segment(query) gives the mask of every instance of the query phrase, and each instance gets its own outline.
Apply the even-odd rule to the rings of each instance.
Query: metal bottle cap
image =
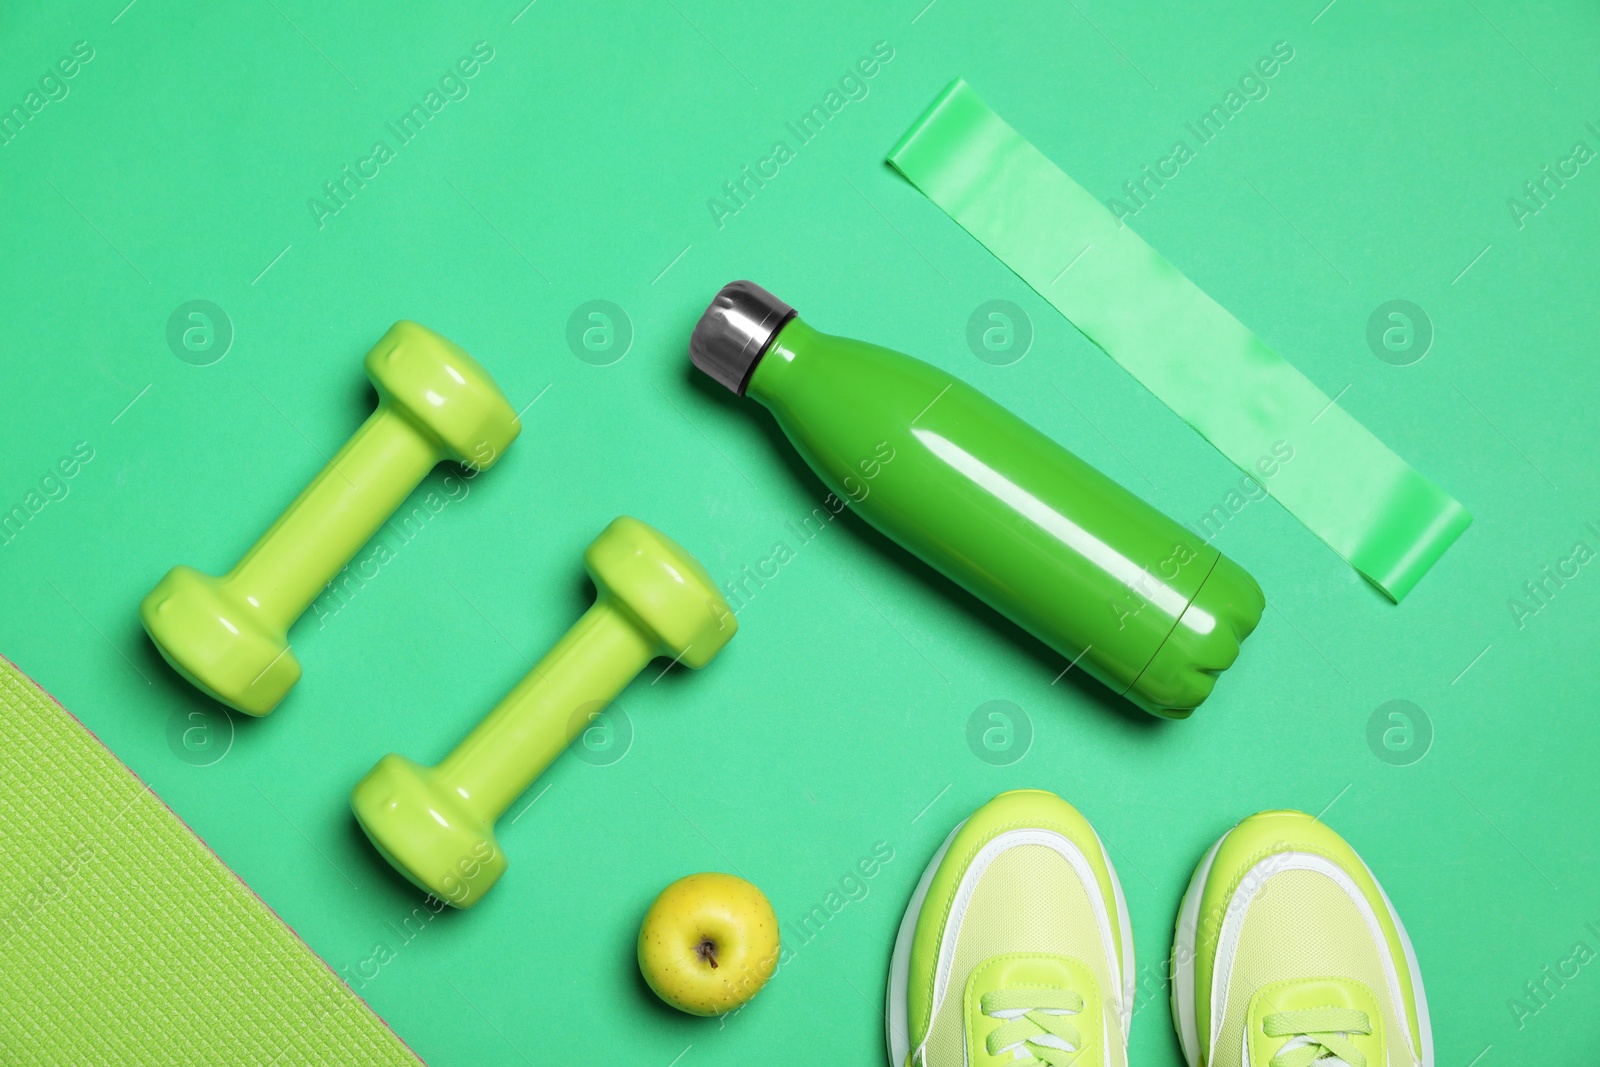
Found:
[[[690,357],[695,366],[734,393],[742,395],[754,368],[774,336],[795,314],[795,309],[753,282],[736,281],[722,287],[693,330],[689,347]]]

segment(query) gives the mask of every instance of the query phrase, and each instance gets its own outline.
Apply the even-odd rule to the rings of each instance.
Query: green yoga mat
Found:
[[[71,715],[8,661],[0,663],[0,865],[0,916],[0,1064],[111,1064],[343,1065],[374,1067],[420,1063],[378,1017],[135,776]]]

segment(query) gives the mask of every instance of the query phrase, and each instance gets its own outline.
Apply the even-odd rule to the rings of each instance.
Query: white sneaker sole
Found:
[[[1201,1067],[1200,1047],[1195,1008],[1195,945],[1201,898],[1216,855],[1229,834],[1224,834],[1208,851],[1191,879],[1182,901],[1174,935],[1172,982],[1170,998],[1172,1017],[1188,1067]],[[1370,869],[1366,868],[1378,890],[1401,941],[1416,1004],[1420,1037],[1422,1067],[1435,1067],[1431,1021],[1420,970],[1409,935],[1382,886]]]
[[[967,820],[962,820],[949,834],[922,873],[900,923],[892,955],[885,1005],[885,1041],[891,1067],[904,1067],[911,1050],[908,1014],[909,965],[916,924],[933,878],[955,837]],[[1105,860],[1112,885],[1121,941],[1123,968],[1123,991],[1122,1018],[1124,1041],[1128,1038],[1136,981],[1131,922],[1119,877],[1109,854],[1096,833],[1096,841]]]

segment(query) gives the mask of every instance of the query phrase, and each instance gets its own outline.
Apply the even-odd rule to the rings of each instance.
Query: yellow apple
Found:
[[[687,1013],[706,1016],[724,1014],[752,999],[776,970],[780,940],[777,920],[771,904],[758,888],[742,878],[722,873],[699,873],[682,878],[665,888],[647,911],[638,938],[638,959],[641,972],[652,990],[665,1002]]]

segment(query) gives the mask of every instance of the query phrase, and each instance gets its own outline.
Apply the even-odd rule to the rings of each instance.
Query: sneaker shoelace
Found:
[[[1069,1067],[1076,1060],[1081,1044],[1079,1032],[1070,1017],[1081,1013],[1084,1007],[1083,996],[1064,989],[1018,989],[990,991],[982,996],[980,1006],[985,1015],[1004,1021],[987,1036],[986,1048],[989,1055],[997,1057],[1009,1051],[1016,1057],[1015,1064],[1007,1067]]]
[[[1340,1008],[1319,1008],[1268,1014],[1263,1021],[1266,1036],[1290,1038],[1270,1061],[1270,1067],[1309,1067],[1318,1064],[1328,1067],[1341,1063],[1351,1067],[1365,1067],[1366,1057],[1350,1040],[1350,1034],[1370,1034],[1372,1030],[1368,1016],[1359,1010]]]

